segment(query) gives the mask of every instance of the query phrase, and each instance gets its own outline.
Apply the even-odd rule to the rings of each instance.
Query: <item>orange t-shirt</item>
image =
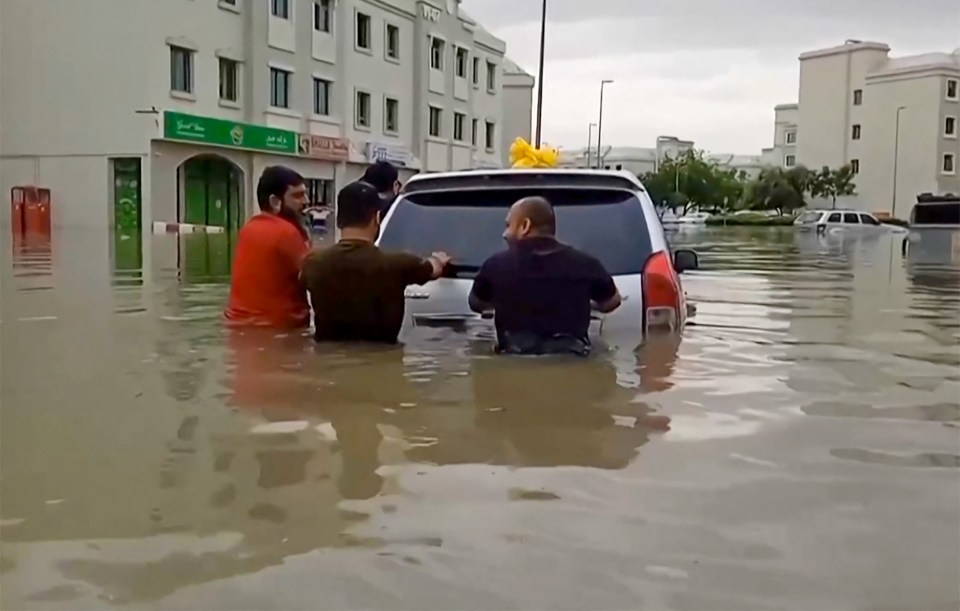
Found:
[[[299,279],[301,263],[309,248],[305,235],[291,222],[272,214],[262,213],[251,218],[240,231],[233,265],[230,297],[225,316],[231,323],[288,327],[308,326],[310,311],[305,289]]]

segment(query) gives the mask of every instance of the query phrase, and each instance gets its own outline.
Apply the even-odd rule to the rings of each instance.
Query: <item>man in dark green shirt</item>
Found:
[[[302,279],[310,295],[314,311],[315,336],[318,341],[360,341],[384,343],[396,343],[405,313],[404,290],[411,285],[422,285],[441,276],[451,258],[444,253],[436,253],[426,259],[411,254],[382,252],[375,244],[380,232],[381,200],[376,188],[364,182],[354,182],[340,191],[337,202],[337,224],[342,238],[332,247],[315,250],[308,255],[303,264]]]

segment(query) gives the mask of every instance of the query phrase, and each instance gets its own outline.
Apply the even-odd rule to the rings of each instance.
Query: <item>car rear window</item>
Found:
[[[523,197],[538,195],[546,198],[553,204],[557,220],[558,239],[598,258],[612,275],[639,274],[652,251],[650,235],[642,206],[635,193],[618,189],[539,188],[535,189],[495,189],[451,190],[413,193],[402,196],[397,202],[379,243],[385,250],[404,250],[425,256],[435,251],[446,251],[453,257],[456,264],[475,271],[488,257],[506,248],[502,237],[507,213],[511,205]]]
[[[943,225],[960,226],[960,202],[951,202],[947,203],[922,203],[915,206],[911,214],[910,225]]]

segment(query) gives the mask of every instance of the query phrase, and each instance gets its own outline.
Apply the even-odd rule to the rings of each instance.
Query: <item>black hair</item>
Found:
[[[393,165],[386,161],[381,160],[368,167],[361,180],[372,185],[380,193],[391,191],[398,180],[399,175],[397,170]]]
[[[339,229],[365,227],[369,225],[381,209],[382,202],[375,186],[363,181],[358,181],[348,185],[339,192],[337,199],[337,225]]]
[[[270,210],[270,196],[275,196],[282,200],[290,187],[295,187],[304,184],[305,180],[300,174],[289,168],[282,166],[270,166],[264,169],[257,184],[256,195],[260,210]]]

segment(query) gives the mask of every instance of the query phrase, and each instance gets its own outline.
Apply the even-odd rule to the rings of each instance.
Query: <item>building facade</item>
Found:
[[[856,175],[857,195],[847,198],[843,205],[890,213],[906,219],[919,193],[960,193],[958,122],[960,109],[960,49],[950,53],[934,53],[891,59],[889,46],[881,43],[850,40],[839,46],[800,54],[799,104],[778,105],[775,109],[774,147],[764,150],[764,158],[786,168],[801,165],[814,169],[849,165]]]
[[[0,181],[6,194],[13,185],[37,185],[52,189],[55,224],[149,228],[150,222],[177,222],[236,227],[257,210],[254,187],[262,168],[272,164],[290,165],[307,179],[312,201],[331,204],[339,187],[360,176],[368,164],[384,158],[401,167],[405,174],[501,164],[505,109],[512,125],[529,124],[529,108],[515,118],[503,103],[505,46],[462,11],[457,0],[95,0],[61,3],[48,0],[12,0],[4,3],[0,39],[3,103],[0,107]]]

